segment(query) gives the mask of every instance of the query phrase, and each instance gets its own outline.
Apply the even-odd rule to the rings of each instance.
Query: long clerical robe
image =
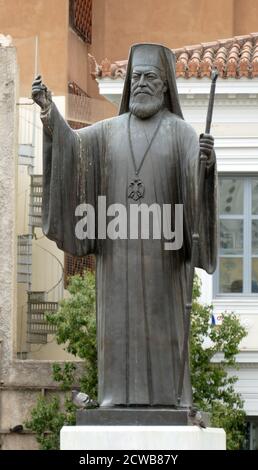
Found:
[[[63,119],[53,103],[50,112],[41,115],[44,126],[43,229],[47,237],[56,242],[58,247],[66,252],[79,256],[95,253],[97,260],[97,324],[99,405],[104,406],[125,405],[174,406],[177,402],[177,392],[184,328],[184,309],[191,252],[191,236],[197,209],[199,143],[195,131],[183,120],[166,110],[161,125],[142,166],[139,177],[144,182],[145,192],[141,203],[152,204],[172,204],[172,229],[175,204],[184,204],[184,237],[182,249],[174,251],[164,251],[164,240],[138,239],[97,240],[98,222],[98,196],[105,196],[107,205],[120,203],[127,207],[136,201],[128,198],[128,185],[135,173],[128,138],[128,113],[98,123],[78,131],[73,131]],[[210,273],[215,269],[216,251],[216,170],[214,165],[207,173],[201,209],[199,266]],[[77,205],[87,202],[95,208],[96,219],[95,223],[96,239],[78,240],[75,235],[75,227],[79,217],[74,216]],[[181,405],[190,406],[192,400],[189,367],[187,362]],[[137,154],[137,145],[133,148]]]

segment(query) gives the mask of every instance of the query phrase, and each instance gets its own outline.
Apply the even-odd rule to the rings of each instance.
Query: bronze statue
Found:
[[[94,253],[97,259],[97,322],[99,403],[101,407],[126,406],[177,406],[177,393],[184,333],[184,309],[192,245],[192,234],[196,213],[200,213],[200,248],[196,265],[210,273],[214,271],[216,263],[216,170],[212,136],[204,134],[199,139],[191,126],[184,121],[180,106],[176,84],[173,52],[162,45],[148,44],[137,44],[131,48],[120,109],[118,116],[77,131],[72,130],[60,115],[39,75],[33,82],[32,97],[42,108],[41,116],[44,131],[43,144],[43,230],[47,237],[56,242],[58,247],[66,252],[79,256]],[[113,204],[120,204],[129,209],[132,204],[172,204],[183,204],[183,244],[180,250],[165,251],[163,240],[152,238],[127,239],[123,238],[112,239],[99,237],[98,196],[106,196],[107,207]],[[86,202],[95,208],[97,222],[93,229],[96,236],[80,239],[74,234],[78,218],[75,214],[76,206]],[[197,208],[199,158],[200,150],[207,158],[203,199]],[[181,405],[187,407],[192,406],[192,395],[188,360],[184,375]],[[174,214],[172,209],[172,227]]]

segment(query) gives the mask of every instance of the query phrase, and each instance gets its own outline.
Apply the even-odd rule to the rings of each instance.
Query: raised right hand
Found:
[[[52,102],[52,98],[51,91],[47,89],[47,87],[42,83],[42,79],[41,75],[38,75],[34,80],[32,84],[32,95],[31,95],[34,102],[40,106],[42,110],[44,110],[48,108]]]

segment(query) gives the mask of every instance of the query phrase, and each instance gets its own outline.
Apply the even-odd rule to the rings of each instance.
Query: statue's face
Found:
[[[131,81],[131,91],[134,96],[140,93],[147,94],[151,96],[159,94],[165,92],[163,91],[164,85],[164,80],[162,79],[160,71],[156,67],[146,66],[136,66],[133,70]]]
[[[131,84],[130,109],[133,114],[143,119],[150,117],[160,110],[164,101],[164,94],[167,89],[164,79],[162,77],[161,73],[156,67],[148,66],[135,66],[132,73]]]

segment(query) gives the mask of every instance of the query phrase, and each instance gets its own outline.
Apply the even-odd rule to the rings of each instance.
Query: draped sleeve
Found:
[[[97,198],[100,175],[99,166],[100,138],[100,129],[98,125],[94,125],[79,131],[73,131],[60,114],[53,102],[50,108],[47,112],[40,114],[43,125],[43,190],[42,213],[42,226],[44,234],[50,239],[55,241],[59,249],[76,256],[83,256],[96,251],[96,238],[90,238],[78,239],[75,232],[75,228],[78,221],[76,214],[76,208],[81,204],[91,204],[97,212]],[[95,232],[97,228],[94,222],[94,227],[91,227],[91,232]]]
[[[198,212],[200,212],[199,238],[199,249],[198,260],[196,267],[201,268],[210,274],[214,272],[216,268],[217,252],[217,181],[216,158],[214,153],[214,163],[206,170],[204,188],[199,208],[197,202],[199,187],[199,139],[194,129],[188,124],[181,120],[180,125],[181,129],[179,133],[181,152],[180,150],[181,161],[180,163],[182,175],[182,184],[181,188],[184,207],[184,239],[186,255],[190,261],[192,242],[192,235],[194,226],[194,222]]]

